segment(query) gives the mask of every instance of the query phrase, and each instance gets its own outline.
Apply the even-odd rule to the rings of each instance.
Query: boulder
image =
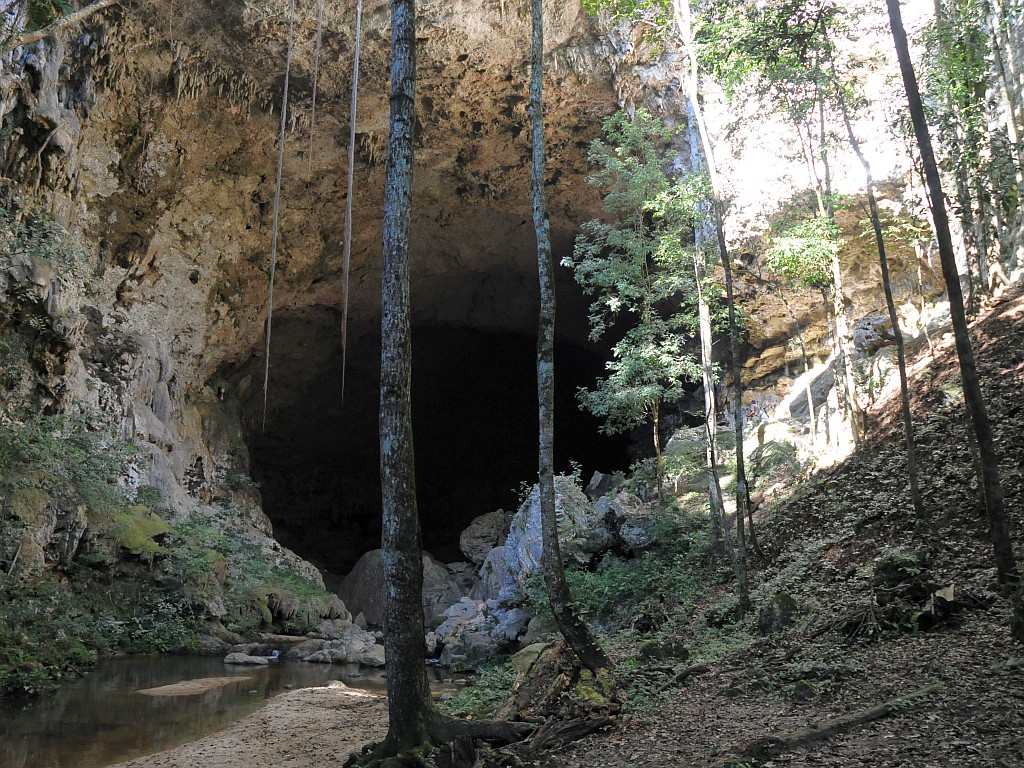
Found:
[[[496,623],[490,634],[499,643],[510,643],[517,642],[525,633],[532,617],[531,613],[524,608],[516,607],[508,609],[492,609],[492,616],[496,619]]]
[[[468,595],[477,581],[476,565],[466,562],[453,562],[446,565],[447,568],[452,578],[458,587],[462,596]]]
[[[622,473],[606,474],[596,471],[595,472],[583,493],[591,500],[596,500],[611,493],[623,483],[624,479]]]
[[[508,534],[511,515],[502,510],[498,510],[475,517],[461,534],[459,542],[461,550],[472,563],[481,564],[492,548],[503,544]]]
[[[656,541],[658,516],[655,510],[649,507],[636,496],[623,490],[607,506],[605,516],[606,525],[614,531],[617,545],[622,549],[633,554],[637,554],[650,548]]]
[[[383,567],[381,560],[381,550],[377,549],[366,553],[359,559],[353,569],[344,579],[341,589],[341,598],[354,614],[362,614],[367,625],[380,626],[383,622],[385,593]],[[423,557],[423,609],[425,621],[443,612],[446,607],[458,601],[462,594],[458,584],[443,564],[424,552]]]
[[[362,630],[355,624],[350,624],[342,630],[338,637],[331,639],[314,639],[298,644],[285,654],[285,659],[306,661],[312,663],[354,663],[363,666],[380,667],[384,665],[384,647],[378,644],[376,635]]]
[[[592,551],[596,541],[606,539],[606,531],[602,515],[590,504],[588,499],[569,477],[555,477],[555,507],[558,524],[560,545],[564,556],[584,561],[589,560],[588,554]],[[509,535],[505,545],[505,563],[516,583],[522,587],[531,576],[539,570],[542,546],[539,485],[534,485],[528,497],[516,514],[512,522]]]
[[[229,653],[224,659],[224,664],[238,665],[261,666],[269,664],[269,659],[265,657],[254,656],[243,653]]]
[[[887,311],[880,311],[861,317],[855,322],[853,330],[853,339],[855,351],[862,355],[870,357],[881,348],[895,343],[895,338]]]
[[[336,639],[342,636],[344,632],[354,622],[341,619],[329,619],[321,622],[319,626],[311,633],[312,636],[327,639]]]
[[[428,644],[433,643],[435,650],[440,649],[440,663],[457,671],[472,669],[482,661],[500,651],[516,646],[520,638],[525,632],[532,614],[522,608],[508,608],[493,600],[487,602],[465,598],[445,611],[445,620],[428,638]]]
[[[530,620],[522,640],[523,646],[529,646],[540,643],[544,643],[549,640],[558,636],[558,627],[552,614],[548,610],[534,617]]]
[[[511,599],[516,593],[518,588],[515,580],[506,563],[506,551],[504,546],[494,548],[488,554],[480,568],[479,577],[469,594],[470,598],[479,601],[485,601],[493,599]]]

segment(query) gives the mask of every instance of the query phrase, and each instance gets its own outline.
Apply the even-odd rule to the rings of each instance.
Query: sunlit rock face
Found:
[[[95,307],[95,334],[133,340],[125,349],[159,350],[159,389],[114,385],[102,389],[104,408],[120,412],[131,436],[148,445],[166,499],[182,511],[218,495],[214,486],[251,457],[275,526],[298,541],[325,537],[317,519],[326,519],[332,537],[347,529],[350,549],[371,548],[376,504],[376,406],[382,201],[388,119],[389,11],[385,1],[364,2],[356,136],[346,368],[342,374],[343,244],[350,88],[355,35],[355,4],[327,4],[313,123],[316,2],[297,3],[286,118],[268,386],[264,391],[265,339],[282,89],[288,33],[287,3],[155,3],[140,13],[92,18],[78,34],[6,63],[0,112],[18,131],[4,137],[5,175],[42,188],[51,211],[92,247],[102,276],[90,301]],[[411,239],[412,319],[417,351],[417,428],[426,521],[455,535],[471,517],[515,500],[515,486],[535,473],[533,341],[537,319],[536,246],[531,214],[527,101],[529,11],[513,3],[456,2],[422,2],[418,8],[417,125]],[[546,56],[547,192],[556,262],[571,249],[577,224],[600,213],[600,194],[587,183],[587,149],[616,105],[616,45],[575,2],[547,3]],[[591,383],[603,363],[587,337],[586,304],[565,270],[560,276],[560,347],[567,377],[561,386],[564,457],[593,453],[595,422],[579,427],[574,388]],[[197,402],[234,423],[215,451],[199,445],[210,418],[192,424]],[[65,397],[96,400],[81,381]],[[163,418],[138,421],[134,414],[158,411]]]
[[[149,480],[177,510],[220,497],[226,476],[252,470],[279,537],[334,568],[373,547],[378,503],[376,403],[383,182],[388,126],[389,10],[382,0],[364,3],[356,134],[347,347],[342,351],[343,271],[349,108],[356,21],[354,3],[326,4],[319,71],[315,72],[316,2],[297,2],[287,104],[271,341],[266,353],[266,327],[282,91],[289,25],[287,3],[166,0],[129,14],[115,9],[24,57],[5,59],[0,84],[2,174],[44,199],[49,210],[90,245],[100,277],[91,294],[81,362],[55,410],[77,399],[110,412],[152,459]],[[533,342],[538,300],[530,193],[527,99],[528,9],[521,2],[436,0],[418,3],[417,132],[410,242],[416,444],[427,544],[443,549],[475,515],[516,504],[515,487],[535,476]],[[681,60],[669,48],[643,43],[643,30],[608,29],[584,13],[576,0],[545,3],[547,192],[556,262],[569,251],[580,222],[601,214],[600,193],[588,184],[587,148],[614,109],[649,107],[675,128],[685,124]],[[600,374],[605,353],[587,340],[586,299],[559,269],[559,469],[573,457],[589,468],[624,469],[622,446],[603,441],[575,407],[572,394]],[[771,280],[753,264],[739,275],[738,292],[751,318],[743,377],[763,388],[775,387],[796,364],[791,309],[816,355],[828,345],[820,297],[806,291],[784,306]],[[844,259],[855,316],[881,308],[870,250],[852,237]],[[904,304],[916,280],[917,260],[894,267]],[[132,372],[153,367],[152,385],[136,386]],[[729,232],[747,235],[746,212],[738,211]],[[688,164],[687,135],[681,133],[678,171]],[[121,355],[107,372],[104,349]]]

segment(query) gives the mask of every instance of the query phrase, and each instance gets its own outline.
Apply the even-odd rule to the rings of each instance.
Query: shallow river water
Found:
[[[363,669],[351,675],[342,666],[280,661],[265,667],[238,667],[223,664],[220,658],[158,656],[118,658],[101,662],[87,677],[65,684],[52,693],[34,699],[18,701],[0,700],[0,768],[97,768],[183,744],[223,728],[260,708],[265,700],[288,689],[321,685],[330,680],[343,680],[347,685],[384,692],[383,671]],[[235,681],[200,694],[177,696],[149,696],[138,691],[188,680],[211,677],[237,677]],[[433,680],[435,688],[443,683]]]

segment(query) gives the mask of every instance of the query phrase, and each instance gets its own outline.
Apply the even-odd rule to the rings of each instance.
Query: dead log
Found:
[[[840,732],[896,713],[919,703],[925,698],[943,688],[942,684],[933,684],[907,695],[899,697],[878,705],[812,724],[806,728],[778,735],[759,737],[748,741],[731,751],[728,756],[716,762],[713,766],[730,766],[743,758],[766,759],[787,751],[816,742],[834,735]]]
[[[611,727],[617,722],[614,716],[597,716],[595,717],[583,717],[565,721],[550,721],[539,728],[531,739],[529,745],[534,752],[557,749],[600,730]]]
[[[429,730],[431,740],[437,744],[450,743],[461,737],[502,745],[516,742],[526,738],[535,731],[536,726],[530,723],[499,720],[473,720],[445,717],[439,717],[430,721]]]
[[[702,663],[689,666],[678,672],[669,680],[657,688],[657,693],[661,693],[670,687],[688,678],[700,675],[709,671],[709,667]]]

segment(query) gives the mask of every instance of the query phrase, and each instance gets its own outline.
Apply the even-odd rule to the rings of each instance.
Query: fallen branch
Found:
[[[657,688],[657,693],[662,693],[668,688],[690,677],[696,676],[708,672],[710,667],[702,663],[689,666],[678,672],[669,680]]]
[[[12,37],[0,44],[0,56],[4,56],[20,46],[31,44],[54,34],[78,23],[96,11],[106,8],[114,4],[120,0],[98,0],[92,4],[60,18],[43,28]]]
[[[942,684],[933,684],[912,693],[872,707],[813,724],[805,728],[776,736],[761,737],[745,742],[723,759],[716,762],[715,766],[733,765],[740,758],[766,759],[787,751],[827,738],[841,731],[886,717],[921,702],[921,700],[943,688]]]

